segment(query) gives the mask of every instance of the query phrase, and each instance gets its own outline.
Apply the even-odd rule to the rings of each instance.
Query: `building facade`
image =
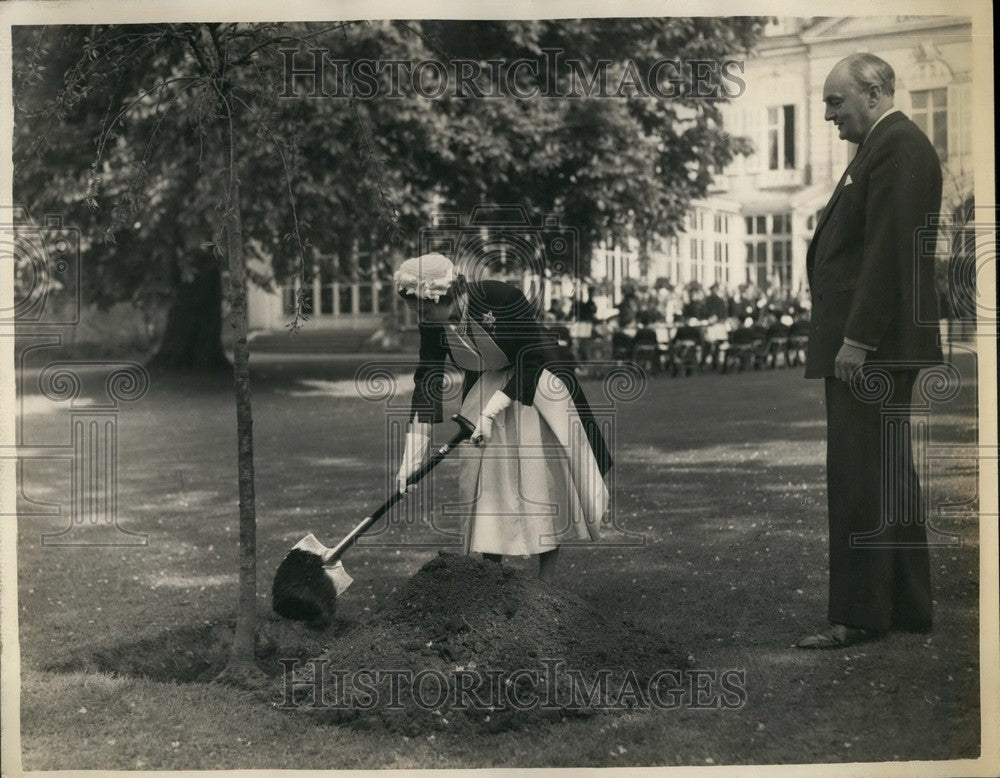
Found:
[[[966,17],[808,17],[783,19],[769,26],[754,56],[745,62],[746,93],[723,107],[724,123],[731,135],[750,139],[755,153],[739,157],[716,176],[708,197],[693,204],[682,234],[665,242],[643,269],[635,251],[602,247],[591,266],[596,279],[609,281],[617,292],[623,279],[650,285],[665,277],[674,285],[718,283],[731,290],[744,283],[793,295],[806,291],[805,257],[819,211],[823,208],[857,147],[839,139],[835,126],[823,119],[822,85],[835,62],[853,53],[871,52],[888,61],[896,73],[895,104],[923,129],[939,151],[945,175],[943,210],[950,213],[972,190],[971,102],[972,98],[971,21]]]
[[[944,171],[943,211],[950,213],[972,192],[972,29],[969,17],[933,16],[889,16],[881,17],[789,17],[770,23],[753,56],[745,61],[746,92],[723,107],[724,125],[733,136],[749,138],[755,151],[717,172],[707,197],[694,202],[681,231],[641,261],[636,244],[600,244],[591,258],[591,279],[606,290],[605,307],[619,301],[624,283],[650,287],[665,279],[677,287],[696,282],[706,288],[716,283],[732,292],[742,283],[792,296],[806,292],[805,258],[816,220],[857,147],[839,139],[835,127],[823,119],[822,85],[835,62],[853,53],[871,52],[887,60],[896,73],[895,104],[925,131],[940,154]],[[390,285],[373,270],[369,279],[353,283],[326,283],[318,273],[310,297],[316,303],[310,318],[315,325],[374,330],[388,311],[397,307]],[[280,330],[296,290],[289,287],[276,294],[253,289],[250,294],[251,327]],[[546,285],[544,305],[555,295],[583,294],[580,286],[565,282]]]

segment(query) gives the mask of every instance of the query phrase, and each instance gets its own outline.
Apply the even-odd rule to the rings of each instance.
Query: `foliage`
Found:
[[[718,99],[641,97],[629,86],[605,98],[428,99],[410,91],[396,99],[286,98],[283,48],[326,50],[335,60],[474,61],[526,59],[544,63],[538,75],[521,77],[522,87],[554,85],[564,93],[574,84],[572,58],[590,73],[607,60],[612,93],[632,63],[639,74],[661,59],[717,61],[751,48],[762,26],[762,18],[685,18],[487,22],[371,22],[15,28],[15,197],[34,212],[56,208],[85,233],[86,298],[105,305],[121,300],[170,299],[180,278],[190,278],[219,241],[219,181],[227,163],[221,158],[217,122],[223,109],[213,80],[204,74],[216,45],[236,105],[246,247],[253,282],[266,285],[311,267],[317,253],[339,257],[329,272],[347,278],[359,271],[348,261],[357,245],[372,252],[383,273],[396,255],[416,248],[419,231],[437,210],[468,212],[480,202],[520,203],[533,214],[557,213],[580,233],[583,256],[601,239],[632,235],[645,247],[677,229],[691,199],[704,195],[712,170],[747,148],[722,133]],[[554,66],[545,56],[553,48],[563,53]],[[683,79],[694,78],[686,64]]]

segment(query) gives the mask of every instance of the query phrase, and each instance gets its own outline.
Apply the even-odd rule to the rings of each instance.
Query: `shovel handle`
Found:
[[[470,421],[459,414],[455,414],[452,418],[459,426],[459,430],[442,446],[415,472],[407,480],[407,486],[417,483],[441,462],[456,447],[471,437],[475,427]],[[324,563],[328,563],[337,559],[352,545],[359,536],[365,532],[398,502],[406,495],[395,490],[392,495],[378,508],[369,516],[364,519],[342,540],[337,545],[324,555]]]

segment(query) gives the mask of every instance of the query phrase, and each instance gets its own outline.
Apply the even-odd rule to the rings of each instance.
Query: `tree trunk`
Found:
[[[246,288],[238,169],[229,171],[227,186],[224,221],[230,285],[231,323],[234,329],[234,375],[237,425],[239,510],[239,575],[237,612],[235,636],[228,664],[217,680],[242,686],[257,686],[265,677],[254,661],[256,626],[256,534],[252,421],[247,330]],[[234,165],[235,153],[232,144],[232,130],[224,128],[226,158]]]
[[[157,351],[146,366],[151,370],[212,372],[231,369],[222,344],[222,322],[221,313],[222,287],[221,272],[216,261],[212,258],[200,265],[193,279],[186,282],[178,275],[174,300],[169,311],[163,336]]]

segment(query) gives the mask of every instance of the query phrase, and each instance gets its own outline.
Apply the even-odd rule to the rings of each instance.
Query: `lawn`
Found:
[[[798,369],[736,374],[654,379],[638,398],[619,402],[614,412],[614,527],[600,546],[564,550],[558,584],[593,607],[670,641],[694,668],[744,673],[746,699],[736,708],[649,709],[557,721],[525,731],[404,736],[375,728],[336,726],[279,707],[280,700],[205,683],[224,654],[235,600],[237,509],[234,402],[228,382],[156,379],[143,399],[122,406],[117,419],[118,449],[117,510],[120,528],[147,535],[147,545],[91,546],[99,528],[74,527],[77,546],[42,546],[41,535],[66,529],[66,517],[27,514],[41,504],[70,502],[69,469],[64,459],[25,461],[18,538],[23,761],[25,769],[422,768],[751,764],[977,758],[979,752],[977,463],[972,459],[932,459],[929,489],[937,528],[954,534],[958,542],[932,548],[936,628],[932,635],[894,634],[881,642],[833,652],[800,652],[791,648],[800,636],[826,625],[826,537],[822,383],[803,380]],[[273,357],[255,362],[253,403],[262,620],[268,621],[270,576],[289,547],[307,531],[334,542],[383,499],[399,444],[386,448],[386,399],[359,397],[352,380],[360,361],[345,358],[284,360]],[[338,636],[359,628],[439,549],[455,550],[449,497],[457,493],[455,463],[445,462],[410,507],[348,556],[355,584],[338,602]],[[930,412],[930,448],[976,442],[975,362],[962,354],[962,391]],[[26,377],[22,442],[37,445],[69,441],[68,407],[38,395],[33,373]],[[601,381],[583,382],[592,402],[603,396]],[[961,503],[967,507],[937,516],[939,506]],[[508,563],[529,572],[528,559]],[[406,374],[397,358],[391,371]]]

